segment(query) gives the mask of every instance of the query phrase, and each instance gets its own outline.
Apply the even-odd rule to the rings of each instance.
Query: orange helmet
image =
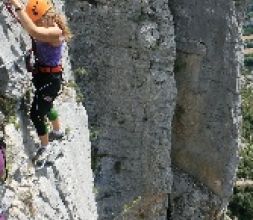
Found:
[[[28,15],[34,22],[38,20],[44,15],[45,15],[47,11],[51,8],[52,8],[52,4],[50,0],[28,0],[26,7],[26,11]]]

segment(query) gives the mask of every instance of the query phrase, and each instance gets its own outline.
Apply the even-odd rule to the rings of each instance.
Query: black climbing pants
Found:
[[[35,92],[30,113],[30,117],[36,129],[38,135],[41,136],[45,135],[47,133],[46,118],[50,111],[53,107],[53,102],[58,95],[61,87],[62,75],[62,73],[35,73],[33,76],[33,83],[35,87]]]

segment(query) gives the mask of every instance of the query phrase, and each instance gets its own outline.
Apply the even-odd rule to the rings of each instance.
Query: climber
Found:
[[[41,161],[46,160],[51,151],[49,144],[50,139],[62,139],[65,133],[60,130],[60,122],[57,111],[53,107],[53,102],[58,95],[61,87],[62,75],[63,68],[62,70],[61,60],[64,42],[70,40],[71,36],[66,20],[63,16],[56,12],[52,4],[49,0],[28,0],[25,8],[23,4],[20,0],[9,0],[12,5],[14,6],[16,14],[22,26],[34,40],[33,41],[33,51],[35,58],[35,62],[32,73],[33,78],[32,81],[35,88],[35,92],[30,113],[30,117],[35,127],[41,143],[41,144],[36,153],[35,159]],[[52,124],[53,130],[49,133],[46,123],[46,116]]]

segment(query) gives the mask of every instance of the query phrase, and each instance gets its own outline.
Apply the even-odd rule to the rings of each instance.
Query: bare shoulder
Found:
[[[46,28],[49,35],[50,34],[54,36],[59,37],[63,34],[63,32],[58,26],[54,26],[52,27],[48,27]]]
[[[45,42],[47,42],[51,44],[57,45],[61,44],[62,40],[61,40],[63,33],[63,31],[57,26],[54,26],[50,27],[38,27],[37,31],[38,32],[33,35],[35,35],[34,37],[39,40]]]

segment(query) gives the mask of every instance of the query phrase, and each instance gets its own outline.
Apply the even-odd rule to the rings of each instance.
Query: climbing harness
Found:
[[[40,66],[38,67],[38,71],[42,73],[58,73],[62,71],[63,70],[62,65],[58,65],[53,67],[49,66],[47,66],[43,67],[45,66]]]

